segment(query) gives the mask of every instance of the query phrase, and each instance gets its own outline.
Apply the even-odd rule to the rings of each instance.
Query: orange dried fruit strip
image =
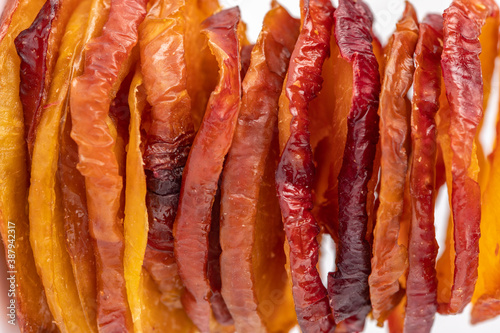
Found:
[[[47,301],[41,280],[38,275],[30,242],[30,234],[27,207],[27,192],[29,181],[29,174],[27,170],[27,152],[24,131],[23,112],[19,94],[20,76],[19,78],[20,60],[15,50],[14,39],[19,33],[30,25],[43,5],[44,1],[34,0],[27,1],[21,0],[8,2],[2,15],[0,26],[0,104],[0,153],[2,157],[0,161],[0,231],[5,249],[7,268],[11,271],[16,271],[16,314],[17,324],[22,332],[58,332],[57,326],[53,322],[53,318],[48,306]],[[15,260],[12,259],[12,252],[15,252]]]
[[[279,154],[278,146],[272,147],[273,143],[277,145],[277,140],[273,140],[277,127],[278,101],[291,54],[299,31],[299,22],[291,17],[286,10],[275,2],[272,9],[265,15],[263,27],[252,53],[250,66],[242,85],[243,89],[242,104],[232,144],[226,159],[222,181],[221,226],[220,238],[222,249],[221,261],[222,277],[222,293],[235,322],[235,327],[238,332],[266,332],[280,316],[279,311],[286,311],[286,307],[271,304],[277,308],[271,314],[263,313],[262,302],[270,302],[270,294],[264,295],[264,283],[259,281],[266,279],[271,292],[283,292],[285,287],[283,280],[285,258],[283,248],[284,234],[279,231],[282,227],[278,201],[269,192],[275,195],[274,182],[274,172]],[[294,319],[288,319],[280,329],[288,330]]]
[[[321,75],[323,64],[328,54],[331,29],[333,24],[333,7],[329,0],[306,0],[301,2],[302,27],[290,61],[289,70],[280,99],[279,125],[280,144],[282,153],[276,174],[276,183],[289,251],[290,266],[297,319],[303,332],[334,332],[335,326],[329,303],[327,292],[321,281],[317,268],[319,246],[316,238],[320,230],[311,212],[313,204],[312,191],[314,167],[312,157],[309,127],[309,103],[321,89],[322,80]]]
[[[67,111],[68,93],[71,81],[77,71],[76,67],[82,51],[82,40],[85,34],[91,5],[91,1],[84,1],[77,8],[70,19],[63,37],[50,88],[47,94],[46,103],[36,133],[33,148],[29,202],[31,237],[36,261],[45,289],[54,320],[62,331],[70,331],[80,326],[90,331],[97,331],[95,307],[95,270],[91,247],[79,244],[88,241],[88,231],[84,229],[82,233],[80,227],[86,228],[87,224],[78,225],[65,222],[66,212],[62,203],[62,194],[66,189],[65,184],[59,184],[57,174],[60,139],[59,135],[61,118]],[[79,261],[80,258],[89,260],[89,263]],[[69,307],[73,311],[66,311]]]
[[[25,134],[28,145],[28,149],[31,156],[37,127],[43,112],[47,99],[52,78],[52,74],[57,58],[59,46],[69,19],[79,2],[78,0],[47,0],[37,16],[29,28],[21,32],[16,38],[15,43],[17,51],[21,60],[20,75],[21,73],[20,91],[19,91],[24,113],[25,121]]]
[[[193,143],[183,175],[182,185],[177,215],[174,227],[175,253],[180,275],[186,289],[182,300],[188,314],[200,331],[208,332],[210,328],[211,312],[209,300],[211,292],[207,274],[208,236],[210,229],[212,206],[225,157],[230,147],[239,109],[241,85],[240,72],[240,49],[237,32],[240,15],[239,8],[232,8],[218,13],[204,21],[202,25],[204,34],[208,37],[208,43],[220,66],[220,74],[219,83],[210,98],[203,121]]]
[[[391,38],[387,46],[387,58],[379,108],[380,117],[381,173],[380,203],[377,213],[377,220],[374,231],[372,267],[372,272],[369,278],[371,300],[373,309],[373,315],[380,326],[391,311],[399,302],[404,293],[400,286],[399,279],[406,271],[408,259],[405,246],[399,244],[398,240],[404,211],[404,197],[408,163],[407,142],[409,138],[408,118],[410,111],[406,98],[407,93],[412,83],[414,67],[413,60],[413,55],[418,37],[418,25],[415,11],[412,5],[407,2],[402,19],[398,22],[396,31]]]
[[[195,129],[198,130],[202,121],[210,95],[217,85],[218,73],[218,65],[207,45],[205,36],[201,32],[202,28],[201,23],[220,9],[218,0],[190,0],[186,2],[186,22],[185,57],[187,72],[187,87],[188,93],[191,99],[191,111]]]
[[[339,224],[336,263],[337,270],[328,276],[328,289],[335,320],[338,323],[345,320],[351,329],[358,331],[363,329],[366,315],[371,311],[368,279],[371,268],[370,262],[371,258],[370,245],[366,239],[368,223],[367,205],[368,195],[368,183],[372,177],[372,170],[378,139],[378,110],[380,87],[380,79],[377,59],[373,53],[371,31],[373,17],[367,6],[361,0],[355,3],[350,0],[341,0],[335,14],[335,35],[341,57],[350,64],[352,73],[351,89],[352,93],[347,118],[347,132],[342,164],[338,177]]]
[[[444,45],[441,63],[443,70],[443,77],[450,109],[449,139],[452,154],[451,159],[451,174],[452,178],[451,195],[451,202],[453,217],[453,234],[455,251],[453,281],[449,298],[439,305],[439,312],[444,313],[460,313],[471,299],[477,277],[481,207],[481,196],[478,181],[478,175],[479,167],[474,143],[477,127],[482,117],[483,97],[483,86],[482,77],[475,74],[481,71],[481,65],[479,55],[481,48],[479,37],[483,25],[488,17],[498,13],[498,9],[493,1],[467,1],[457,0],[444,12]],[[463,81],[470,82],[467,87],[463,86]]]
[[[57,171],[57,180],[60,191],[61,205],[64,210],[64,224],[66,248],[70,257],[77,288],[89,321],[95,325],[96,307],[96,269],[92,238],[90,234],[88,218],[87,202],[85,184],[85,179],[77,169],[79,159],[77,145],[70,136],[72,119],[69,107],[64,107],[62,111],[60,129],[58,166]],[[81,49],[92,38],[99,34],[108,16],[110,0],[92,0],[89,11],[87,20],[84,25],[86,30],[83,38],[79,42]],[[80,51],[76,53],[73,60],[72,77],[82,74],[84,61],[84,53]],[[65,91],[60,87],[61,92]]]
[[[478,278],[473,299],[473,306],[471,314],[471,322],[474,324],[496,317],[500,314],[500,284],[499,245],[498,235],[500,230],[498,207],[498,189],[500,186],[500,169],[499,165],[500,161],[499,148],[498,144],[500,129],[500,122],[497,122],[497,135],[495,147],[489,158],[491,169],[490,173],[485,183],[486,185],[482,192],[481,223],[481,237],[479,241],[479,259]]]
[[[80,161],[77,167],[85,178],[90,229],[94,242],[94,251],[96,255],[97,277],[97,321],[100,330],[112,330],[127,331],[133,328],[126,295],[123,267],[123,244],[122,220],[118,217],[121,201],[121,195],[123,183],[115,150],[116,140],[113,136],[114,126],[109,123],[108,113],[111,102],[129,69],[131,52],[138,39],[138,26],[144,18],[146,11],[146,2],[141,0],[112,0],[108,20],[105,24],[102,35],[86,44],[85,69],[83,75],[73,81],[70,97],[71,116],[73,125],[71,135],[78,145]]]
[[[182,288],[182,284],[178,275],[174,254],[173,224],[175,219],[183,171],[194,136],[194,131],[191,115],[191,101],[187,91],[187,77],[186,62],[184,57],[186,21],[184,14],[185,4],[184,0],[166,1],[158,0],[152,2],[145,19],[140,29],[141,69],[148,102],[152,107],[148,117],[149,124],[146,130],[145,150],[143,155],[148,188],[146,199],[149,223],[148,242],[144,265],[162,293],[162,301],[169,307],[181,307],[180,299]]]
[[[408,249],[409,263],[406,291],[407,299],[405,325],[405,332],[429,332],[434,321],[434,317],[437,310],[437,283],[435,266],[438,247],[435,237],[434,220],[435,186],[435,171],[437,154],[436,127],[435,116],[439,108],[439,100],[441,88],[441,68],[440,63],[443,39],[443,18],[439,15],[431,14],[426,16],[420,25],[419,38],[415,52],[415,66],[411,122],[412,158],[410,176],[410,187],[412,214]]]
[[[498,203],[499,173],[499,157],[498,153],[499,147],[498,143],[500,130],[500,124],[497,117],[496,133],[497,137],[492,153],[488,157],[487,166],[490,172],[485,175],[480,164],[480,181],[482,197],[481,218],[481,237],[479,241],[479,255],[478,278],[472,299],[473,305],[471,313],[471,322],[474,324],[494,318],[500,314],[500,265],[498,264],[499,248],[498,236],[499,232],[499,226],[497,210]],[[498,39],[498,14],[486,19],[486,22],[482,29],[480,39],[482,50],[480,56],[483,75],[484,94],[483,111],[487,106],[487,97],[489,93],[491,73],[495,58],[494,48]],[[485,57],[489,62],[489,66],[484,61]],[[489,57],[484,56],[489,53]]]

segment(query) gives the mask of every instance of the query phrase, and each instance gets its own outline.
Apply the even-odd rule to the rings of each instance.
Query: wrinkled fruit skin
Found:
[[[201,332],[209,332],[212,313],[210,307],[211,289],[207,274],[207,266],[209,246],[209,236],[213,203],[225,157],[230,147],[239,110],[241,85],[240,70],[240,47],[237,34],[237,29],[240,18],[239,8],[232,8],[218,13],[204,21],[202,26],[208,38],[208,43],[219,64],[221,73],[219,83],[210,98],[205,116],[193,143],[183,175],[181,192],[176,220],[174,226],[175,243],[174,248],[180,275],[186,289],[182,301],[188,315]]]
[[[440,62],[442,50],[443,32],[443,18],[439,15],[432,14],[427,16],[420,25],[420,33],[415,53],[414,91],[413,95],[411,120],[412,158],[410,177],[410,189],[412,200],[412,217],[408,250],[409,260],[409,266],[406,291],[407,299],[406,305],[405,332],[430,332],[437,309],[437,283],[435,266],[438,247],[435,237],[434,222],[435,182],[436,176],[435,172],[437,153],[437,137],[435,116],[439,108],[439,100],[441,89],[441,71]]]
[[[178,0],[174,1],[154,1],[140,29],[141,68],[148,101],[152,108],[148,115],[148,125],[145,129],[146,139],[144,154],[144,166],[147,182],[147,190],[146,200],[149,221],[148,244],[144,261],[144,265],[158,285],[162,295],[162,300],[167,307],[181,308],[180,295],[182,288],[175,261],[174,252],[173,226],[177,210],[183,170],[194,138],[194,129],[191,117],[191,101],[187,91],[187,72],[184,54],[186,21],[183,12],[185,8],[185,1]]]
[[[28,145],[28,149],[31,156],[36,133],[36,129],[40,121],[49,90],[53,68],[57,59],[58,49],[68,20],[78,4],[78,0],[47,0],[30,27],[19,34],[15,40],[16,49],[21,60],[20,74],[21,80],[19,93],[23,106],[25,129],[25,134]]]
[[[276,174],[276,185],[280,203],[285,231],[290,249],[290,265],[296,311],[299,324],[303,332],[334,332],[335,325],[329,304],[327,292],[321,281],[316,266],[318,259],[318,244],[316,237],[320,231],[312,213],[312,186],[314,169],[308,124],[308,104],[317,94],[321,88],[321,67],[328,53],[331,29],[333,22],[333,8],[330,1],[316,0],[309,1],[305,0],[302,9],[302,29],[291,57],[289,70],[284,89],[284,94],[287,101],[291,118],[289,129],[290,133],[283,150]],[[280,123],[280,133],[282,128]]]
[[[380,87],[379,65],[372,49],[371,29],[373,18],[367,6],[361,1],[354,3],[350,0],[341,0],[335,14],[335,36],[342,57],[352,65],[353,77],[353,89],[352,104],[347,119],[348,129],[342,166],[338,177],[339,223],[338,237],[340,242],[336,261],[337,271],[328,274],[328,288],[333,313],[336,323],[349,319],[347,324],[355,331],[361,331],[364,326],[365,317],[371,309],[368,280],[371,269],[371,256],[370,245],[366,239],[368,218],[367,211],[368,183],[372,176],[373,167],[378,139],[378,110]]]
[[[90,229],[93,238],[97,272],[98,303],[97,319],[99,329],[104,332],[119,331],[127,331],[132,329],[132,320],[126,293],[123,262],[124,245],[122,219],[119,215],[120,210],[123,182],[119,166],[118,157],[114,150],[117,143],[111,132],[108,119],[112,96],[116,95],[121,83],[128,72],[131,52],[138,40],[138,27],[145,17],[146,11],[146,0],[112,0],[108,19],[103,30],[103,34],[86,44],[85,72],[73,81],[70,99],[72,122],[71,136],[78,145],[80,160],[77,168],[85,178]]]
[[[408,260],[406,249],[403,241],[407,236],[404,226],[408,223],[406,214],[409,201],[409,195],[407,185],[407,174],[409,151],[409,128],[408,119],[411,112],[409,102],[406,96],[413,80],[414,64],[413,55],[418,37],[418,24],[416,14],[412,5],[407,2],[402,19],[398,22],[396,30],[386,47],[387,62],[385,68],[385,74],[380,97],[380,105],[379,109],[380,119],[381,169],[379,204],[374,232],[372,271],[369,278],[371,302],[373,309],[373,316],[381,326],[393,308],[399,304],[404,292],[399,280],[404,274],[407,268]]]
[[[451,162],[452,183],[451,202],[454,225],[455,265],[450,300],[439,305],[439,312],[451,314],[460,313],[471,300],[477,278],[481,209],[481,194],[478,182],[478,175],[477,156],[473,147],[477,128],[482,117],[483,109],[483,85],[482,76],[476,74],[481,72],[481,65],[479,57],[481,50],[479,35],[487,17],[492,15],[496,6],[494,2],[487,0],[469,1],[456,0],[444,13],[444,44],[441,62],[447,98],[450,106],[450,123],[449,132],[451,147],[453,154]]]
[[[288,330],[291,315],[286,310],[284,302],[274,302],[272,293],[287,292],[288,279],[283,282],[285,255],[283,247],[284,236],[279,208],[274,185],[274,176],[279,156],[277,136],[278,101],[286,74],[290,57],[299,32],[300,22],[289,15],[283,7],[275,4],[265,17],[263,28],[256,43],[253,53],[248,57],[249,68],[242,84],[242,104],[231,148],[226,159],[222,183],[221,220],[221,244],[222,294],[234,319],[236,331],[243,333],[267,332],[276,329]],[[275,317],[281,317],[289,322],[282,323]],[[265,306],[271,309],[267,312]]]

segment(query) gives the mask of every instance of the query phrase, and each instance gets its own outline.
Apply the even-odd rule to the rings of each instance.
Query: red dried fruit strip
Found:
[[[329,0],[304,0],[301,7],[302,28],[290,61],[290,65],[280,103],[280,143],[285,144],[276,175],[276,183],[285,230],[290,250],[290,265],[296,311],[299,324],[303,332],[333,332],[335,327],[326,289],[323,285],[316,267],[318,260],[318,243],[316,238],[319,232],[318,226],[311,212],[312,206],[312,187],[314,168],[310,140],[308,112],[308,104],[320,90],[322,81],[321,74],[323,64],[328,54],[331,30],[333,23],[333,7]],[[291,117],[288,128],[288,117]]]
[[[259,203],[265,195],[261,191],[269,191],[274,193],[274,181],[270,184],[262,184],[266,172],[270,169],[273,178],[278,155],[268,162],[268,156],[277,150],[271,147],[277,124],[278,99],[282,88],[291,53],[299,32],[299,22],[291,17],[284,8],[275,3],[264,19],[264,24],[251,57],[250,67],[243,83],[242,104],[232,144],[225,163],[222,187],[221,245],[223,250],[221,258],[222,274],[222,292],[235,322],[235,327],[238,332],[266,332],[266,322],[268,318],[259,309],[258,281],[261,277],[256,274],[257,265],[254,261],[267,259],[268,271],[277,260],[283,260],[283,249],[281,258],[272,259],[265,256],[261,259],[253,256],[256,247],[260,245],[258,238],[264,238],[276,243],[275,234],[256,234],[262,224],[270,225],[278,223],[277,227],[282,228],[280,215],[271,213],[280,209],[277,200],[265,207]],[[269,275],[268,280],[282,279],[283,272],[277,276]],[[279,245],[282,249],[283,239],[278,237]]]
[[[73,81],[70,97],[72,124],[72,137],[78,145],[80,161],[78,165],[79,170],[85,178],[90,229],[91,234],[95,241],[94,246],[96,256],[98,299],[97,297],[98,311],[97,318],[99,330],[110,331],[126,331],[132,329],[132,322],[126,294],[123,267],[123,253],[124,245],[122,227],[122,222],[118,215],[120,208],[123,182],[114,150],[116,143],[109,126],[108,115],[111,101],[129,70],[131,52],[138,39],[138,26],[144,18],[146,11],[146,0],[112,0],[108,20],[105,25],[101,36],[90,41],[86,46],[85,69],[83,75]]]
[[[174,241],[172,231],[177,209],[183,171],[194,136],[194,131],[191,115],[191,101],[187,91],[187,77],[186,62],[184,57],[186,20],[184,15],[185,1],[177,0],[175,1],[153,1],[140,30],[141,69],[148,101],[152,108],[149,114],[149,125],[146,129],[146,143],[143,157],[148,189],[146,198],[149,224],[148,241],[144,265],[158,286],[162,294],[162,302],[169,307],[181,308],[180,298],[182,287],[174,257]]]
[[[407,268],[407,255],[405,246],[397,241],[399,237],[404,235],[400,227],[405,217],[404,201],[408,162],[407,144],[409,139],[408,119],[410,114],[410,106],[406,97],[408,91],[412,83],[414,67],[413,56],[418,37],[418,25],[415,11],[412,5],[407,2],[402,19],[398,22],[396,31],[390,40],[386,48],[387,61],[380,99],[380,108],[381,178],[381,185],[379,198],[380,202],[377,213],[377,219],[374,232],[372,267],[372,272],[369,278],[371,300],[374,317],[381,326],[392,309],[399,303],[404,292],[400,285],[399,279],[405,272]]]
[[[437,310],[437,283],[435,266],[438,247],[435,237],[434,219],[435,188],[437,149],[437,138],[435,116],[439,108],[439,100],[441,89],[441,68],[440,63],[443,39],[443,20],[440,15],[430,14],[425,17],[419,28],[419,37],[415,52],[415,70],[413,84],[413,93],[411,123],[412,157],[410,176],[410,187],[412,214],[408,249],[409,263],[406,291],[407,296],[405,324],[405,332],[429,332],[434,321],[434,317]]]
[[[79,2],[78,0],[47,0],[30,27],[19,34],[15,39],[15,43],[17,51],[21,60],[20,75],[20,89],[19,93],[23,107],[25,122],[25,134],[28,145],[28,149],[31,156],[36,133],[36,128],[40,120],[49,90],[52,77],[53,68],[57,59],[57,55],[60,43],[64,33],[66,24]]]
[[[378,139],[378,110],[380,87],[380,78],[378,64],[372,48],[371,29],[373,18],[367,6],[361,1],[341,0],[335,14],[335,34],[341,57],[351,64],[353,76],[352,82],[353,90],[350,109],[347,119],[347,134],[342,166],[338,177],[339,223],[338,235],[339,239],[336,261],[337,270],[328,276],[328,290],[334,317],[337,323],[349,319],[349,326],[354,330],[363,331],[365,318],[371,309],[368,280],[371,269],[371,256],[370,245],[366,239],[368,219],[367,209],[368,183],[372,176],[372,170]]]
[[[179,272],[186,289],[182,300],[188,314],[200,331],[209,332],[211,313],[209,300],[211,295],[207,274],[208,236],[210,229],[212,206],[225,157],[230,147],[239,109],[241,85],[240,72],[240,48],[237,34],[237,30],[240,19],[240,13],[238,7],[219,12],[203,22],[203,32],[208,36],[208,43],[220,66],[220,76],[219,83],[210,98],[205,116],[193,143],[183,175],[181,192],[176,220],[174,227],[175,251]]]
[[[481,46],[479,39],[482,27],[487,18],[498,12],[495,2],[488,0],[477,0],[473,1],[455,0],[444,13],[444,48],[441,62],[446,93],[450,107],[450,123],[449,132],[452,155],[451,164],[452,183],[451,202],[454,223],[453,228],[455,254],[453,284],[450,297],[447,302],[439,304],[439,312],[451,314],[460,313],[471,300],[477,278],[481,209],[481,196],[478,180],[478,165],[476,152],[473,148],[476,131],[482,117],[483,109],[483,83],[482,76],[476,74],[481,72],[481,65],[479,57]],[[467,87],[462,82],[468,82]]]

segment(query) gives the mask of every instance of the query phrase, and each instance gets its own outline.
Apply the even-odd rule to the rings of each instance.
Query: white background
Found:
[[[375,17],[375,30],[384,45],[387,41],[404,9],[404,0],[364,0],[370,5]],[[467,307],[463,314],[454,316],[445,316],[437,315],[432,331],[434,333],[448,332],[461,333],[469,332],[494,333],[500,333],[500,317],[485,323],[474,326],[470,326],[470,307]],[[229,7],[237,5],[241,8],[243,19],[248,25],[248,34],[251,41],[255,41],[260,30],[263,18],[270,6],[270,0],[220,0],[224,6]],[[491,151],[494,133],[498,103],[498,93],[499,89],[498,78],[498,61],[493,80],[492,91],[489,107],[485,116],[484,129],[480,137],[487,154]],[[0,269],[0,333],[19,333],[18,329],[7,324],[7,284],[5,271]],[[437,199],[436,220],[436,226],[438,242],[443,245],[445,235],[446,223],[449,212],[447,203],[448,201],[446,191],[441,191]],[[416,8],[420,20],[429,12],[441,13],[450,4],[451,0],[413,0],[412,2]],[[326,253],[321,260],[322,274],[326,277],[326,272],[333,269],[333,254],[328,249],[332,246],[331,241],[327,240],[322,243],[323,249]],[[299,17],[299,0],[281,0],[280,3],[286,7],[294,16]],[[368,321],[365,332],[372,333],[381,333],[387,330],[376,327],[373,321]],[[4,257],[0,251],[0,267],[5,267]],[[4,6],[6,0],[0,0],[0,9]],[[332,0],[336,6],[338,0]],[[300,332],[296,328],[293,332]]]

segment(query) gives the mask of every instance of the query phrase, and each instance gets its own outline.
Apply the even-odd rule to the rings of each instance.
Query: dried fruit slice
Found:
[[[479,257],[478,278],[472,300],[474,304],[471,313],[471,322],[475,324],[495,317],[500,314],[500,265],[498,265],[498,218],[496,213],[497,209],[497,193],[499,176],[498,171],[499,158],[498,153],[498,141],[500,129],[497,122],[497,137],[493,151],[486,162],[486,166],[489,172],[484,172],[484,168],[480,164],[479,182],[481,186],[482,199],[481,216],[481,237],[479,241]],[[496,12],[491,16],[487,18],[480,35],[481,51],[480,57],[483,76],[483,110],[486,110],[491,84],[490,80],[492,75],[497,49],[499,17]]]
[[[404,274],[407,267],[407,257],[406,248],[398,242],[400,230],[400,224],[404,217],[404,197],[408,163],[407,145],[409,138],[409,130],[408,121],[410,110],[406,96],[412,82],[414,68],[413,55],[418,37],[418,25],[415,11],[412,5],[407,2],[402,19],[398,22],[396,31],[391,38],[386,48],[387,61],[380,99],[380,108],[381,175],[380,202],[377,213],[377,220],[374,231],[372,267],[372,272],[369,278],[370,293],[374,317],[381,326],[392,309],[398,304],[404,293],[398,280]]]
[[[217,85],[218,73],[218,65],[207,45],[205,36],[201,32],[201,23],[216,12],[220,10],[218,0],[191,0],[186,2],[186,18],[185,57],[187,72],[187,86],[188,94],[191,99],[191,111],[195,129],[198,130],[202,121],[210,95]]]
[[[330,57],[324,63],[322,72],[323,84],[317,98],[310,102],[310,119],[311,145],[313,150],[316,167],[314,182],[314,214],[320,226],[333,237],[338,244],[338,175],[342,165],[343,155],[347,134],[347,117],[350,110],[352,93],[352,66],[346,60],[341,57],[339,48],[333,32],[330,41]]]
[[[441,313],[460,313],[471,299],[477,277],[478,254],[479,248],[478,244],[480,231],[480,190],[478,182],[478,162],[476,151],[475,139],[477,127],[482,117],[483,91],[482,77],[475,74],[481,71],[481,65],[479,55],[481,48],[479,37],[483,25],[488,17],[498,14],[498,10],[493,1],[467,1],[457,0],[444,12],[444,46],[442,59],[443,77],[445,84],[450,113],[449,136],[451,151],[451,203],[454,222],[453,229],[455,254],[450,252],[452,260],[454,256],[453,278],[447,286],[452,286],[448,296],[437,298],[443,303],[438,307]],[[471,83],[467,87],[463,87],[464,80]]]
[[[222,293],[233,318],[237,332],[247,332],[288,331],[295,322],[288,311],[291,305],[286,293],[288,278],[283,281],[285,258],[283,248],[284,236],[282,229],[281,216],[274,187],[274,175],[279,155],[278,143],[276,139],[278,101],[290,56],[299,32],[299,22],[291,17],[284,8],[274,2],[273,7],[265,16],[263,27],[251,56],[250,67],[243,82],[242,104],[232,144],[225,163],[222,185],[221,222],[220,238],[222,249],[221,262],[222,284]],[[280,293],[284,304],[274,302],[272,293]]]
[[[186,62],[184,57],[186,21],[184,16],[185,4],[184,0],[168,1],[157,0],[152,2],[140,31],[141,66],[148,102],[152,107],[148,117],[149,124],[146,130],[146,138],[144,156],[144,166],[146,174],[148,190],[146,198],[149,222],[148,244],[145,257],[144,266],[157,284],[162,294],[162,300],[167,307],[182,307],[180,301],[182,286],[177,270],[174,254],[174,242],[172,230],[176,214],[183,171],[194,136],[194,131],[191,115],[191,102],[187,90],[187,79]]]
[[[95,257],[93,249],[93,243],[89,228],[87,205],[85,183],[85,179],[76,168],[79,160],[77,145],[70,136],[72,118],[68,107],[64,107],[62,111],[60,128],[59,153],[57,175],[57,182],[60,189],[61,205],[64,210],[64,223],[66,248],[71,259],[74,275],[81,300],[89,321],[95,325],[96,309],[96,272]],[[86,28],[84,37],[78,40],[81,49],[92,38],[101,33],[102,27],[107,19],[110,0],[92,0],[87,21],[83,24]],[[84,61],[83,51],[76,54],[73,60],[72,77],[82,74]]]
[[[339,213],[338,202],[338,177],[342,164],[348,126],[347,117],[351,107],[352,87],[352,65],[342,57],[333,32],[330,43],[330,57],[325,61],[322,72],[323,86],[317,97],[310,103],[311,122],[310,126],[311,138],[311,144],[313,151],[316,168],[314,183],[314,207],[313,212],[320,226],[333,237],[338,244]],[[373,163],[373,176],[369,182],[368,189],[367,211],[368,217],[367,239],[371,242],[375,215],[373,208],[375,187],[378,181],[378,171],[380,163],[380,156],[379,151]],[[372,38],[373,52],[379,60],[379,64],[383,65],[383,56],[380,43],[370,31]],[[384,67],[379,66],[379,74]]]
[[[150,107],[146,99],[146,92],[143,82],[143,78],[138,66],[131,84],[129,94],[129,102],[131,115],[130,122],[130,138],[127,151],[126,182],[126,198],[124,228],[125,245],[124,256],[124,269],[127,286],[127,294],[134,323],[134,332],[150,332],[156,330],[174,332],[192,332],[195,328],[182,309],[166,307],[161,301],[161,294],[156,284],[142,264],[147,245],[148,229],[148,216],[146,204],[146,195],[147,191],[146,178],[143,166],[142,148],[144,138],[141,134],[141,117],[149,112]]]
[[[180,274],[186,290],[182,300],[188,314],[200,331],[208,333],[210,326],[211,312],[209,300],[211,295],[210,287],[207,275],[208,236],[210,229],[212,206],[225,157],[231,144],[240,104],[241,81],[240,76],[240,48],[237,32],[240,15],[239,8],[232,8],[218,13],[203,22],[203,31],[208,38],[208,43],[220,66],[220,76],[219,83],[210,98],[206,114],[192,146],[184,172],[178,210],[174,229],[175,243],[175,254]]]
[[[481,68],[483,79],[483,88],[484,92],[483,105],[483,110],[485,110],[488,102],[487,97],[491,83],[489,79],[491,75],[490,71],[494,62],[496,43],[497,38],[491,38],[492,31],[498,31],[498,13],[496,7],[491,16],[486,19],[485,24],[482,28],[479,38],[482,50],[479,58],[481,62]],[[453,238],[453,219],[450,217],[447,234],[445,251],[437,263],[438,287],[438,303],[446,303],[450,299],[452,284],[453,286],[455,252]],[[441,106],[436,118],[438,127],[438,140],[442,153],[449,196],[451,199],[451,191],[452,185],[451,166],[452,156],[449,133],[450,119],[450,109],[444,88],[440,100]],[[480,123],[476,132],[475,141],[479,167],[479,172],[478,179],[481,187],[487,181],[489,164],[483,159],[481,154],[482,150],[478,138]]]
[[[37,127],[43,112],[46,104],[52,78],[52,74],[57,58],[58,51],[66,26],[70,17],[79,3],[79,0],[47,0],[30,27],[19,34],[16,38],[15,43],[17,51],[21,60],[20,74],[21,73],[20,91],[19,91],[25,119],[25,134],[28,145],[28,149],[31,156]]]
[[[435,170],[437,154],[436,129],[435,116],[439,108],[439,98],[441,90],[441,68],[440,63],[443,40],[443,20],[440,15],[432,14],[425,17],[419,28],[419,38],[415,52],[415,71],[413,83],[413,94],[411,123],[412,157],[410,176],[410,185],[412,213],[410,235],[408,250],[409,266],[406,290],[407,299],[405,325],[405,332],[430,332],[437,309],[437,283],[435,266],[438,248],[435,236],[434,223],[435,183]]]
[[[500,224],[498,220],[500,215],[498,212],[498,191],[500,178],[499,167],[500,160],[498,143],[500,130],[500,123],[497,123],[497,137],[494,150],[489,157],[491,165],[491,171],[487,180],[482,196],[481,221],[481,237],[479,243],[479,277],[477,282],[473,300],[474,304],[471,315],[471,322],[474,324],[496,317],[500,314],[500,266],[498,263],[499,247],[498,236]]]
[[[14,39],[21,31],[29,26],[38,13],[44,2],[39,0],[19,1],[14,0],[8,2],[1,19],[0,28],[0,105],[0,127],[4,129],[0,133],[0,153],[2,157],[0,161],[0,231],[5,248],[7,271],[17,271],[16,276],[17,289],[16,289],[17,323],[22,332],[56,332],[57,328],[53,321],[47,302],[42,283],[37,273],[30,242],[30,238],[27,205],[28,174],[26,161],[27,157],[26,144],[24,134],[23,112],[19,94],[19,79],[20,62],[14,44]],[[15,260],[11,258],[14,252]]]
[[[301,7],[302,29],[291,57],[289,70],[280,99],[279,122],[279,134],[282,153],[276,174],[276,183],[289,251],[290,268],[293,286],[293,294],[298,321],[303,332],[334,332],[335,326],[329,305],[327,291],[321,281],[316,266],[318,259],[318,243],[316,237],[320,231],[311,211],[313,205],[312,192],[314,166],[312,158],[310,138],[308,112],[309,103],[321,89],[321,73],[324,61],[328,54],[331,29],[333,24],[333,7],[329,0],[304,0]]]
[[[97,319],[99,329],[126,331],[132,329],[132,322],[126,294],[123,267],[123,245],[122,222],[118,215],[123,183],[119,171],[118,158],[114,151],[116,140],[113,136],[114,127],[108,117],[109,107],[130,67],[130,54],[138,39],[138,26],[142,21],[146,12],[146,2],[142,0],[112,0],[108,20],[105,25],[101,36],[90,41],[86,46],[86,57],[84,74],[73,81],[70,97],[70,102],[73,127],[71,135],[78,145],[80,161],[77,168],[85,177],[90,230],[95,242],[95,249],[97,268],[98,310]]]
[[[70,83],[77,70],[76,66],[82,50],[82,40],[85,34],[91,1],[83,1],[70,19],[63,37],[51,84],[37,130],[33,150],[29,204],[31,236],[36,262],[55,321],[62,331],[69,331],[77,327],[86,327],[86,330],[97,331],[95,307],[95,272],[93,256],[87,247],[72,247],[73,244],[80,241],[84,242],[86,237],[76,240],[79,236],[78,227],[64,222],[64,210],[61,193],[57,177],[57,169],[59,154],[59,130],[61,119],[67,108],[67,99]],[[80,258],[90,260],[80,267]],[[64,311],[69,308],[75,309],[72,311]],[[68,245],[69,257],[65,245]]]
[[[366,238],[368,227],[367,203],[368,197],[368,183],[372,177],[373,166],[378,138],[378,110],[380,87],[380,79],[377,60],[373,52],[372,45],[371,29],[373,18],[367,6],[361,0],[355,3],[350,0],[341,0],[335,14],[335,35],[341,57],[351,65],[351,103],[348,107],[346,141],[341,168],[338,177],[339,226],[338,233],[339,240],[337,248],[336,264],[337,270],[328,276],[328,290],[334,317],[336,324],[347,319],[351,329],[357,331],[363,330],[365,318],[371,309],[368,280],[371,269],[370,261],[371,257],[370,245]]]

